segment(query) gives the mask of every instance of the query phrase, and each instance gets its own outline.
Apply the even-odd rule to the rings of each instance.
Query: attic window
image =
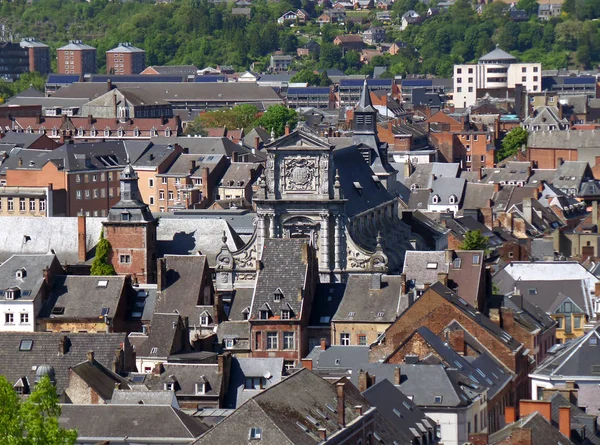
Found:
[[[529,296],[530,295],[537,295],[538,293],[537,289],[535,288],[532,288],[528,289]]]
[[[231,338],[226,338],[225,341],[225,348],[227,349],[231,349],[234,347],[235,343],[235,339]]]
[[[23,279],[25,276],[26,278],[26,270],[25,268],[21,268],[16,271],[16,278],[19,279]]]
[[[243,320],[248,320],[250,311],[250,309],[251,308],[247,307],[242,311],[242,314]]]
[[[596,337],[590,337],[589,345],[592,346],[597,346],[598,344],[598,338]]]
[[[428,262],[426,266],[427,269],[437,269],[438,267],[438,263],[436,262]]]
[[[356,181],[352,183],[359,194],[362,194],[362,187],[360,183],[361,182]]]
[[[165,383],[164,385],[164,389],[167,391],[173,391],[174,389],[174,383]]]
[[[249,440],[261,440],[262,436],[262,428],[258,427],[251,427],[249,433]]]
[[[453,260],[453,267],[456,269],[460,269],[461,267],[462,262],[461,258],[457,258]]]
[[[122,212],[124,213],[121,213],[121,220],[124,221],[130,221],[131,217],[130,213],[126,212]]]
[[[156,347],[152,347],[150,353],[153,354],[157,354],[158,352],[158,348]]]
[[[200,324],[202,327],[206,327],[209,326],[209,318],[208,314],[206,314],[200,316]]]
[[[348,317],[353,317],[357,314],[353,311],[352,311],[348,313]]]
[[[290,311],[288,310],[282,310],[281,313],[281,320],[289,320],[290,318]]]
[[[443,400],[443,396],[439,395],[435,395],[437,396],[434,396],[434,403],[439,404],[441,404]]]
[[[31,351],[32,349],[33,344],[33,340],[21,340],[20,343],[19,347],[19,351]]]
[[[205,394],[206,392],[206,382],[200,382],[195,384],[195,390],[196,394]]]
[[[100,288],[106,288],[108,285],[108,280],[99,280],[97,284],[97,287]]]
[[[56,306],[52,309],[51,314],[56,315],[63,315],[65,311],[65,308],[60,306]]]
[[[478,265],[480,262],[480,255],[476,254],[472,256],[472,262],[474,265]]]
[[[435,204],[439,203],[440,199],[439,195],[433,195],[432,199],[432,203]]]
[[[454,195],[450,195],[449,200],[449,204],[456,204],[457,200],[457,197]]]
[[[267,320],[269,317],[269,311],[265,310],[261,310],[260,312],[259,310],[259,319],[263,320]]]
[[[280,302],[283,297],[283,294],[281,290],[279,289],[277,289],[273,294],[273,301],[276,302]]]

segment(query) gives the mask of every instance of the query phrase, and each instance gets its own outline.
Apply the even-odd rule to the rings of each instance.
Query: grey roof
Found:
[[[413,286],[428,284],[432,284],[438,281],[438,273],[449,273],[449,264],[446,260],[445,251],[407,251],[402,272],[406,274],[406,279],[412,281]]]
[[[166,383],[174,383],[174,388],[175,394],[179,397],[186,397],[190,396],[212,398],[218,397],[226,390],[223,387],[223,376],[219,371],[217,363],[186,363],[182,364],[170,363],[163,363],[164,371],[159,375],[148,375],[144,381],[144,385],[153,390],[163,389]],[[196,393],[196,383],[202,383],[206,384],[204,394],[200,395]]]
[[[282,103],[280,96],[271,88],[260,87],[255,82],[219,82],[215,83],[195,82],[165,83],[155,82],[133,83],[118,82],[118,80],[112,84],[122,92],[130,90],[141,98],[145,98],[148,103],[154,99],[164,100],[174,104],[183,103],[190,101],[199,102],[235,103],[256,102]],[[106,84],[99,82],[78,82],[59,89],[53,96],[58,97],[85,98],[89,100],[98,97],[106,92]]]
[[[61,217],[44,218],[20,216],[0,216],[0,260],[5,260],[14,254],[46,254],[53,250],[61,263],[78,264],[78,223],[77,218]],[[86,251],[90,252],[98,241],[102,228],[102,218],[86,218]]]
[[[195,75],[199,69],[195,66],[191,65],[174,65],[158,66],[154,65],[147,68],[153,68],[159,75]]]
[[[32,37],[21,38],[20,46],[22,47],[31,48],[29,47],[36,48],[49,48],[49,46],[39,41]]]
[[[527,147],[572,149],[577,150],[584,148],[597,149],[600,147],[599,138],[596,137],[595,132],[591,131],[580,131],[569,130],[565,131],[538,131],[529,133]]]
[[[534,126],[539,125],[544,126],[541,128],[550,129],[548,125],[555,125],[555,130],[561,130],[568,126],[569,122],[566,118],[560,118],[558,108],[554,106],[540,106],[535,109],[533,114],[531,115],[523,121],[523,125]]]
[[[52,254],[43,254],[39,255],[14,255],[0,265],[0,301],[5,301],[5,295],[2,291],[17,286],[20,290],[20,294],[19,301],[31,301],[35,299],[42,289],[44,278],[44,269],[55,268],[58,262],[56,256]],[[17,278],[17,272],[19,272],[22,278]]]
[[[113,372],[101,363],[95,360],[92,361],[86,360],[72,367],[70,371],[79,377],[105,401],[110,400],[116,388],[125,389],[129,389],[129,385],[124,378]]]
[[[248,156],[251,161],[259,161],[266,157],[260,153],[253,154],[249,148],[236,144],[226,137],[182,137],[172,138],[158,137],[152,138],[152,142],[166,144],[178,144],[183,148],[188,150],[188,154],[201,155],[224,155],[231,159],[234,153],[241,155]]]
[[[53,367],[55,371],[57,392],[61,394],[67,386],[68,380],[68,369],[80,363],[86,359],[88,351],[93,350],[97,361],[110,369],[116,358],[115,351],[122,349],[122,345],[128,345],[127,335],[123,333],[113,333],[99,334],[77,333],[23,332],[3,332],[0,338],[0,374],[6,377],[11,384],[24,377],[28,380],[30,389],[34,385],[37,367],[45,364]],[[18,351],[22,340],[32,340],[31,351]],[[58,353],[62,338],[66,336],[67,352],[63,354]],[[126,364],[130,367],[134,364]]]
[[[455,163],[427,163],[425,164],[417,164],[413,172],[410,177],[404,179],[404,184],[408,187],[419,188],[417,189],[431,188],[434,178],[457,178],[459,171],[459,164]]]
[[[232,187],[244,187],[258,177],[257,172],[260,171],[261,165],[257,163],[241,163],[235,162],[230,164],[219,184],[221,186]],[[230,181],[232,181],[232,185],[229,185]]]
[[[372,104],[370,96],[369,88],[367,83],[367,79],[365,78],[359,101],[355,108],[354,112],[376,112],[376,111]]]
[[[145,386],[143,390],[133,386],[132,389],[125,390],[119,389],[115,389],[110,402],[111,404],[128,405],[140,404],[149,405],[169,405],[177,407],[178,406],[174,391],[156,390],[149,390]]]
[[[509,308],[513,310],[515,320],[532,333],[538,329],[542,332],[553,327],[557,322],[538,306],[530,302],[527,298],[522,295],[506,295],[503,300],[503,307]]]
[[[270,309],[270,314],[279,316],[282,310],[291,310],[290,319],[301,319],[303,306],[303,298],[306,291],[305,287],[308,270],[307,255],[306,250],[310,248],[305,240],[299,239],[292,239],[275,238],[265,240],[261,258],[262,269],[258,271],[258,275],[251,310],[251,318],[259,318],[259,311],[267,305]],[[280,302],[273,301],[275,292],[281,292],[282,297]]]
[[[554,353],[549,355],[530,375],[536,376],[551,377],[552,379],[567,380],[597,380],[599,377],[595,367],[598,366],[598,343],[600,340],[600,325],[596,325],[592,330],[582,337],[578,338],[560,346]]]
[[[233,357],[231,364],[229,385],[225,402],[224,407],[229,408],[236,408],[240,406],[248,400],[256,395],[262,390],[267,389],[281,381],[283,374],[283,358],[241,358]],[[254,378],[252,377],[264,378],[264,384],[262,389],[245,389],[245,384],[246,378]]]
[[[317,430],[324,427],[327,438],[339,431],[338,416],[331,413],[337,408],[336,387],[306,369],[302,369],[246,402],[232,414],[198,439],[194,444],[236,443],[245,443],[248,439],[250,427],[262,428],[261,444],[269,445],[292,444],[316,444],[321,442]],[[364,411],[368,410],[371,406],[355,387],[347,383],[345,387],[345,403],[344,407],[346,423],[350,425],[358,416],[354,406],[361,405]],[[329,413],[326,419],[317,412]]]
[[[434,204],[433,199],[434,195],[439,197],[438,205],[450,204],[450,197],[455,196],[455,204],[461,203],[465,188],[466,181],[462,178],[447,178],[441,177],[434,180],[432,184],[430,197],[429,198],[429,204]]]
[[[3,144],[14,144],[19,147],[25,148],[29,148],[32,144],[38,141],[39,139],[44,137],[44,135],[39,133],[17,132],[10,131],[5,133],[5,134],[0,141]],[[50,148],[55,148],[53,147],[47,147]]]
[[[158,297],[155,312],[167,314],[177,312],[183,317],[188,317],[190,325],[198,325],[200,321],[200,314],[207,309],[201,305],[211,305],[210,310],[212,314],[212,302],[205,300],[205,284],[211,282],[207,280],[208,269],[205,256],[199,255],[166,255],[163,259],[166,271],[163,290],[158,292]]]
[[[479,58],[479,61],[516,61],[515,57],[503,50],[497,47],[490,52]]]
[[[136,47],[131,44],[132,43],[127,42],[123,42],[118,44],[118,46],[114,48],[107,51],[105,52],[108,53],[145,53],[145,50]]]
[[[181,443],[187,443],[197,437],[209,428],[200,421],[170,406],[162,405],[143,405],[139,404],[131,405],[110,404],[104,405],[66,405],[61,405],[61,415],[59,419],[59,424],[62,428],[71,429],[76,429],[78,433],[78,440],[93,443],[104,441],[121,440],[125,437],[130,441],[140,442],[153,441]]]
[[[400,436],[394,437],[403,443],[414,443],[415,436],[411,429],[418,431],[421,434],[423,430],[435,432],[436,423],[422,411],[396,387],[389,380],[382,380],[364,391],[363,395],[372,405],[377,407],[378,412],[385,417],[387,421],[394,425],[400,431]]]
[[[137,357],[148,357],[165,359],[179,351],[179,346],[183,343],[181,338],[177,338],[177,334],[183,337],[183,333],[178,331],[177,327],[182,325],[182,321],[180,315],[176,313],[170,313],[166,314],[160,313],[155,313],[152,318],[151,328],[148,335],[147,339],[140,345],[136,347],[136,353]]]
[[[409,209],[420,210],[427,211],[427,205],[431,192],[429,188],[426,189],[422,189],[412,190],[410,193],[408,204],[407,204]]]
[[[142,171],[146,168],[155,168],[162,164],[175,150],[172,144],[159,144],[154,141],[149,144],[144,143],[140,144],[141,141],[129,141],[124,141],[127,151],[134,160],[132,164],[137,171]],[[143,152],[138,155],[133,156],[131,155],[140,149],[141,147]]]
[[[522,429],[527,429],[531,430],[531,438],[535,437],[536,443],[541,443],[549,445],[564,445],[569,444],[573,445],[573,442],[563,435],[559,430],[554,427],[538,412],[534,412],[520,419],[513,423],[506,426],[502,429],[492,434],[488,438],[488,444],[493,445],[501,443],[507,443],[505,441],[514,434],[515,430]]]
[[[582,161],[567,161],[558,167],[551,182],[553,186],[564,191],[568,191],[573,188],[577,192],[579,192],[580,186],[584,179],[593,178],[588,162]]]
[[[221,162],[224,160],[225,156],[221,155],[201,156],[197,154],[180,154],[177,158],[165,171],[160,174],[160,176],[176,176],[183,177],[194,176],[199,177],[201,173],[201,168],[207,168],[211,171]],[[192,160],[197,164],[193,170],[190,166]]]
[[[333,322],[381,323],[388,324],[394,321],[408,306],[407,297],[401,295],[401,277],[397,276],[374,274],[365,275],[361,274],[354,274],[349,277],[342,301],[332,320]]]
[[[83,43],[79,40],[70,40],[68,44],[57,49],[57,51],[64,50],[97,50],[94,47],[87,45]]]
[[[482,184],[467,182],[466,185],[464,198],[462,206],[463,209],[474,209],[487,208],[492,201],[494,193],[494,184]]]
[[[70,108],[81,108],[84,104],[88,102],[87,98],[78,98],[74,99],[68,98],[40,97],[29,95],[23,95],[21,96],[14,96],[8,100],[2,105],[0,107],[36,105],[41,105],[43,109],[56,108],[61,108],[63,112]],[[34,133],[7,132],[6,135],[15,134],[36,134]]]
[[[209,264],[214,264],[215,259],[221,250],[223,233],[226,233],[228,250],[236,251],[242,247],[244,243],[231,227],[226,220],[214,218],[161,218],[157,231],[157,248],[160,257],[167,254],[178,255],[186,255],[199,253],[207,256]]]
[[[327,370],[330,369],[345,371],[353,368],[369,361],[369,346],[331,346],[323,351],[320,346],[316,346],[305,358],[313,360],[313,369]]]
[[[329,327],[331,321],[338,309],[344,295],[346,287],[346,283],[318,283],[315,290],[315,293],[312,304],[309,322],[309,326],[320,326]]]
[[[125,299],[124,291],[126,276],[90,276],[64,275],[55,277],[47,300],[39,313],[39,318],[45,318],[71,320],[96,319],[101,318],[106,311],[107,318],[113,318],[121,301],[122,295]],[[64,310],[59,314],[53,313],[53,309],[60,307]]]

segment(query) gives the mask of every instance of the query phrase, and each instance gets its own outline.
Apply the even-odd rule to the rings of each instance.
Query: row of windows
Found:
[[[15,324],[15,314],[11,313],[5,313],[5,324],[9,324],[11,325]],[[20,324],[29,324],[29,313],[21,313],[19,317],[20,321]]]
[[[85,174],[81,175],[81,174],[76,175],[76,182],[81,184],[82,178],[85,183],[92,182],[97,182],[98,180],[103,181],[104,181],[107,176],[108,177],[108,181],[112,181],[113,179],[113,172],[108,172],[106,177],[104,171],[99,174]]]
[[[100,216],[105,217],[106,215],[106,210],[100,210],[102,211],[96,210],[92,211],[94,212],[88,211],[82,212],[78,212],[79,217],[80,216],[86,214],[84,215],[88,217],[92,216],[96,217]]]
[[[27,205],[27,198],[19,198],[19,212],[25,212],[29,206],[29,211],[35,212],[36,210],[42,211],[46,211],[46,200],[44,199],[34,200],[36,199],[29,199],[29,205]],[[15,208],[14,203],[15,199],[11,197],[6,200],[7,205],[6,208],[9,211],[14,211]],[[0,198],[0,212],[3,208],[3,202]]]
[[[103,189],[90,189],[82,190],[76,190],[76,199],[81,200],[83,195],[83,199],[89,199],[106,198],[106,189],[102,188]],[[114,191],[112,187],[110,187],[108,193],[108,194],[111,199],[114,195]]]
[[[282,332],[280,337],[280,332],[276,331],[266,331],[266,341],[263,345],[264,340],[263,333],[259,331],[255,333],[255,350],[259,350],[263,349],[270,350],[280,350],[278,349],[289,350],[295,350],[295,332]],[[280,339],[281,341],[281,348],[280,347]]]

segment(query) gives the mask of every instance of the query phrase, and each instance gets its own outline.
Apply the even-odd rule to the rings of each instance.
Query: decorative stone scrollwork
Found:
[[[369,258],[357,251],[353,251],[350,249],[348,249],[347,256],[349,266],[353,269],[365,269],[369,263]]]
[[[288,191],[315,191],[317,184],[316,176],[317,166],[317,162],[315,158],[309,157],[292,157],[284,160],[284,171],[283,175],[285,190]]]
[[[236,268],[252,268],[256,267],[256,256],[257,250],[254,244],[251,249],[241,252],[241,255],[238,257],[236,257]]]

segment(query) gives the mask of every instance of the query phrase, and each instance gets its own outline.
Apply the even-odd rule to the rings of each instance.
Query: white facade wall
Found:
[[[454,95],[453,97],[455,106],[461,108],[475,105],[478,94],[482,95],[481,90],[510,89],[514,89],[517,84],[522,84],[528,92],[541,92],[541,63],[485,64],[480,63],[476,64],[454,65]]]
[[[0,302],[0,332],[35,332],[35,318],[36,312],[33,301],[20,301],[19,299],[12,301],[4,301]],[[28,323],[21,323],[21,314],[28,314]],[[12,314],[13,318],[13,323],[7,323],[7,314]]]

